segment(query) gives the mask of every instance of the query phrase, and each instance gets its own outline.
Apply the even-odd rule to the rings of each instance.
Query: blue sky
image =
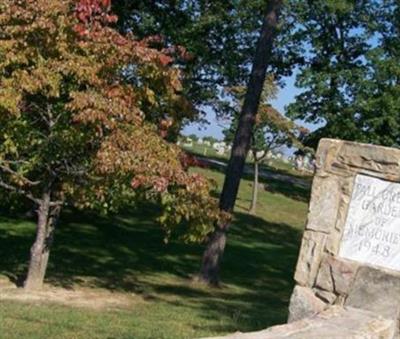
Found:
[[[199,125],[198,123],[194,123],[189,125],[184,128],[183,133],[184,135],[195,134],[201,137],[208,136],[212,136],[218,139],[222,139],[223,137],[222,131],[224,127],[224,123],[221,121],[217,121],[214,112],[208,109],[206,119],[211,124],[207,125]],[[294,101],[295,96],[300,93],[300,89],[299,89],[294,86],[296,74],[294,74],[290,77],[284,78],[285,87],[280,90],[277,96],[277,98],[271,101],[271,104],[282,113],[285,113],[285,107],[289,104]],[[307,127],[312,129],[314,127],[307,124],[306,128]]]

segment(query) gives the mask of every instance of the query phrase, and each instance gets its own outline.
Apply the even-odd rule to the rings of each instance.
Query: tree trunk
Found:
[[[219,261],[224,250],[226,241],[226,232],[218,227],[211,235],[209,241],[205,250],[203,254],[202,263],[200,274],[200,280],[214,286],[218,286],[219,282]]]
[[[251,205],[249,210],[250,214],[256,215],[256,211],[258,192],[258,187],[259,167],[259,162],[257,158],[255,156],[254,159],[254,178],[253,183],[252,198]]]
[[[241,177],[243,172],[246,157],[250,147],[252,132],[266,75],[266,71],[271,54],[272,47],[278,24],[278,18],[282,4],[282,0],[269,0],[267,6],[259,39],[256,50],[251,73],[243,106],[241,112],[226,173],[223,189],[220,198],[220,209],[227,212],[232,213],[237,195]],[[224,251],[226,240],[226,233],[229,227],[229,224],[216,225],[216,229],[210,237],[204,253],[199,278],[205,282],[214,285],[218,285],[219,279],[218,275],[220,262]]]
[[[44,193],[37,212],[38,214],[38,218],[35,242],[31,248],[31,253],[27,277],[24,283],[24,288],[28,290],[36,290],[42,288],[47,267],[49,258],[51,244],[52,244],[55,226],[60,212],[61,206],[51,207],[50,200],[50,193]]]

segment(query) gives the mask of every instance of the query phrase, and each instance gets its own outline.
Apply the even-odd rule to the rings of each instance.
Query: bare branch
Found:
[[[60,200],[56,201],[53,201],[49,203],[50,208],[51,207],[55,207],[62,206],[64,203],[64,201]]]
[[[2,170],[7,173],[15,176],[22,180],[24,183],[25,184],[32,186],[36,186],[36,185],[40,184],[40,181],[32,181],[21,174],[15,171],[8,166],[4,165],[3,166],[0,162],[0,170]]]
[[[28,191],[22,189],[8,184],[0,180],[0,187],[12,192],[23,195],[30,200],[38,204],[40,204],[41,200],[36,198],[31,194],[33,193],[27,192]]]
[[[268,152],[268,150],[263,150],[263,154],[256,160],[259,161],[260,161],[265,158]]]
[[[20,159],[18,160],[3,160],[5,159],[1,160],[3,163],[8,164],[28,164],[29,162],[25,160]]]
[[[51,104],[47,104],[45,109],[39,105],[35,103],[30,103],[29,107],[35,110],[39,114],[41,118],[46,124],[49,128],[50,130],[57,124],[59,120],[62,115],[61,113],[56,116],[53,115],[52,106]]]

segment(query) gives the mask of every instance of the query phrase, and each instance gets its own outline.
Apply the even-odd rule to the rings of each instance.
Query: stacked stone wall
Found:
[[[391,148],[329,139],[322,139],[319,145],[316,157],[316,172],[313,182],[307,222],[303,237],[294,278],[296,283],[290,302],[289,313],[289,323],[318,313],[332,305],[356,307],[362,309],[374,311],[385,317],[398,319],[400,299],[400,272],[364,264],[364,263],[346,259],[339,257],[339,250],[346,220],[356,175],[360,174],[389,181],[400,182],[400,150]]]

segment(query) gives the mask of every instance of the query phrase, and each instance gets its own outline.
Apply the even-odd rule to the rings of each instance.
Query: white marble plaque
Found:
[[[380,266],[391,269],[400,271],[400,184],[387,181],[362,175],[357,175],[355,181],[348,213],[341,242],[339,256],[349,259],[368,264]]]

